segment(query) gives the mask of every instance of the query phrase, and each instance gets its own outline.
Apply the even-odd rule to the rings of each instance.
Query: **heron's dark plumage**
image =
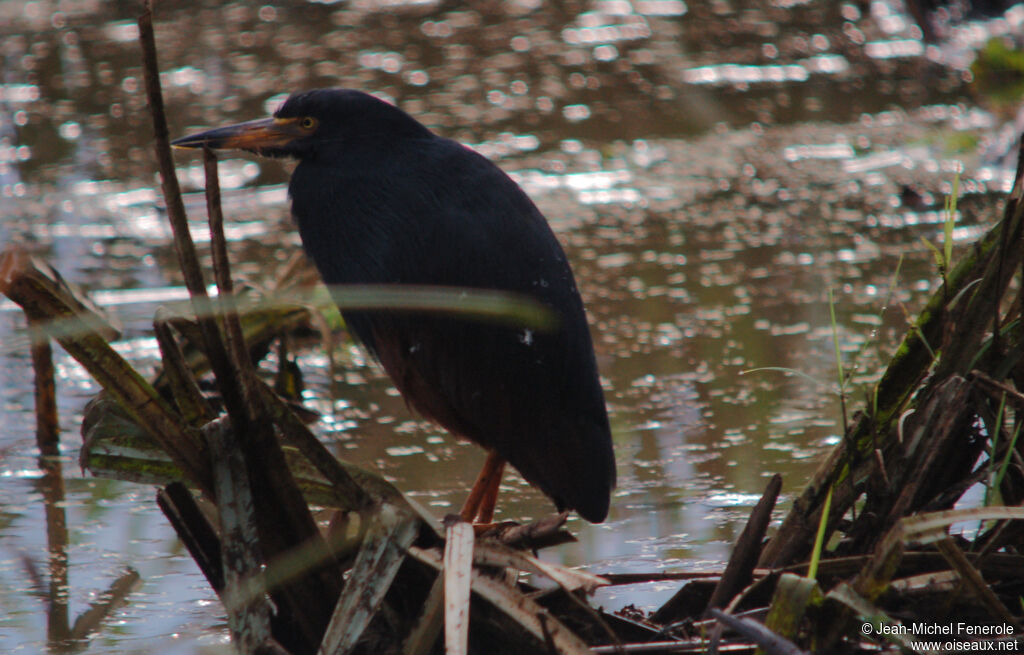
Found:
[[[410,406],[447,429],[498,452],[561,507],[573,508],[589,521],[604,521],[616,475],[608,420],[585,314],[566,256],[541,213],[517,184],[485,157],[449,139],[439,137],[398,108],[359,91],[323,88],[290,97],[274,116],[279,119],[310,117],[316,119],[315,133],[262,153],[299,158],[288,189],[303,243],[327,284],[385,283],[441,285],[510,291],[529,295],[552,308],[561,320],[554,331],[533,331],[447,315],[387,311],[347,311],[342,314],[352,331],[380,362]]]

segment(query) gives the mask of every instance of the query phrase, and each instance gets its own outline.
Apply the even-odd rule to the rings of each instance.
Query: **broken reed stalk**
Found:
[[[186,476],[204,491],[212,491],[209,462],[204,445],[149,383],[109,345],[98,327],[104,321],[80,302],[52,268],[19,250],[8,250],[0,255],[0,291],[23,309],[30,320],[37,324],[69,320],[78,321],[87,328],[76,332],[66,331],[56,338],[63,348],[86,369],[89,373],[161,447]]]
[[[263,576],[257,575],[264,561],[256,527],[258,523],[244,460],[239,447],[238,438],[224,421],[216,421],[211,424],[219,429],[204,430],[213,460],[214,481],[220,527],[220,549],[224,578],[224,592],[221,599],[228,616],[228,622],[235,648],[244,653],[255,652],[264,644],[272,641],[271,614]]]
[[[40,463],[44,471],[43,488],[47,517],[50,578],[48,633],[51,643],[65,644],[84,639],[115,609],[122,605],[139,578],[136,572],[129,570],[69,628],[66,518],[63,508],[64,493],[56,431],[57,423],[52,361],[48,344],[39,337],[46,333],[48,322],[77,320],[86,328],[76,332],[64,329],[58,339],[67,352],[82,364],[171,458],[182,474],[210,492],[214,489],[204,481],[209,472],[202,444],[157,393],[100,336],[102,320],[80,302],[54,270],[19,251],[13,250],[0,255],[0,290],[24,308],[34,334],[33,361],[36,368],[37,428],[41,452],[45,454]],[[205,520],[196,508],[188,521],[171,522],[177,526],[187,523],[189,528],[178,530],[197,562],[204,562],[189,537]],[[224,588],[220,547],[207,559],[216,565],[202,567],[215,590],[222,592]],[[206,542],[220,544],[212,529],[207,531]],[[191,494],[179,484],[182,493],[191,501]]]
[[[779,493],[782,487],[782,476],[776,473],[770,480],[761,498],[752,510],[749,518],[735,545],[726,567],[707,605],[707,609],[722,608],[738,593],[751,582],[755,568]]]
[[[586,643],[549,612],[528,596],[517,591],[503,582],[482,574],[474,569],[471,574],[471,588],[477,597],[498,608],[522,630],[540,645],[553,644],[555,652],[565,655],[583,655],[591,653]],[[408,553],[412,559],[429,567],[439,574],[443,575],[443,554],[431,550],[411,546]]]
[[[154,131],[154,151],[158,165],[164,199],[182,274],[191,299],[205,352],[230,415],[244,416],[244,404],[236,370],[232,365],[218,326],[215,312],[203,311],[210,305],[209,298],[194,242],[192,238],[170,147],[169,132],[163,103],[152,18],[152,2],[147,0],[143,14],[138,19],[140,44],[142,48],[144,80]],[[202,301],[196,305],[195,299]]]
[[[797,562],[809,552],[828,488],[834,487],[833,508],[827,529],[830,534],[862,492],[875,462],[871,455],[877,448],[883,452],[898,448],[896,426],[912,395],[933,364],[932,355],[941,343],[943,349],[934,378],[941,380],[953,373],[966,376],[979,349],[994,306],[998,307],[1010,279],[1024,258],[1024,201],[1024,167],[1019,165],[1015,183],[1002,218],[959,262],[949,273],[945,284],[930,299],[893,357],[874,391],[874,414],[861,413],[842,441],[821,464],[762,553],[759,565],[765,567],[785,566]]]
[[[40,451],[41,484],[45,505],[50,576],[49,581],[47,621],[48,640],[55,652],[74,649],[99,627],[102,621],[123,604],[140,579],[138,572],[129,568],[70,625],[68,564],[68,537],[64,483],[59,455],[58,420],[51,348],[47,336],[51,332],[66,351],[83,366],[168,455],[184,476],[201,488],[209,489],[209,470],[202,445],[152,387],[110,347],[104,336],[115,332],[70,289],[55,270],[18,249],[12,249],[0,254],[0,291],[21,307],[26,315],[32,335],[32,356],[35,372],[37,440]]]
[[[167,386],[170,390],[176,405],[181,412],[186,423],[197,428],[217,418],[217,414],[203,395],[193,372],[189,367],[180,344],[173,334],[164,309],[159,307],[153,324],[154,332],[161,355],[162,373],[167,379]]]
[[[152,17],[153,0],[146,0],[143,12],[138,19],[139,37],[142,50],[143,75],[148,103],[151,113],[154,132],[154,152],[159,168],[162,189],[168,216],[171,226],[176,250],[186,286],[191,296],[205,298],[207,293],[194,243],[189,230],[186,213],[171,153],[169,132],[163,102]]]
[[[374,619],[406,558],[406,550],[412,545],[418,534],[420,525],[419,520],[396,506],[384,505],[370,518],[372,522],[347,579],[344,591],[333,610],[331,619],[318,652],[326,654],[347,654],[355,649],[364,633]]]
[[[1004,354],[997,350],[1001,328],[1000,321],[996,321],[990,336],[992,340],[984,353],[981,348],[994,313],[999,314],[1003,297],[1017,266],[1024,258],[1024,204],[1020,201],[1024,193],[1024,179],[1017,178],[1013,194],[1008,200],[998,241],[987,257],[974,268],[978,283],[965,292],[963,297],[952,302],[944,326],[942,349],[935,375],[941,377],[956,374],[966,376],[981,355],[987,354],[979,364],[994,365]],[[1024,139],[1022,139],[1022,155],[1024,155]]]
[[[52,349],[49,339],[33,340],[31,347],[31,356],[34,372],[34,392],[36,423],[36,439],[41,457],[59,457],[59,433]],[[38,320],[29,318],[30,330],[38,332],[42,326]]]
[[[406,502],[400,492],[381,478],[364,476],[358,482],[353,474],[357,469],[343,463],[331,454],[323,444],[276,393],[260,380],[254,380],[261,404],[268,418],[281,430],[283,438],[298,450],[330,484],[336,498],[337,507],[345,511],[364,513],[371,508],[384,502],[395,504]],[[430,522],[431,518],[424,516],[425,521]],[[410,507],[410,512],[415,513],[415,509]]]
[[[194,313],[200,329],[203,346],[229,414],[243,415],[242,393],[223,341],[214,312],[203,311],[209,304],[209,298],[194,242],[191,235],[178,180],[171,153],[169,136],[162,96],[152,20],[152,2],[147,0],[145,10],[138,20],[140,42],[143,54],[143,68],[146,91],[154,130],[154,150],[158,165],[164,199],[182,274],[194,306]],[[195,299],[202,301],[196,305]]]
[[[322,544],[323,539],[287,466],[271,425],[260,415],[255,392],[247,392],[246,357],[237,326],[229,328],[234,346],[234,359],[227,349],[214,314],[202,312],[198,306],[195,311],[205,350],[244,456],[253,506],[260,509],[254,514],[264,558],[273,559],[305,544]],[[148,2],[138,21],[146,91],[154,125],[154,148],[160,171],[162,188],[181,268],[191,297],[209,301],[188,223],[170,150],[169,132],[163,104],[152,19],[152,4]],[[341,571],[330,557],[321,566],[270,590],[279,611],[279,624],[290,626],[280,637],[284,647],[299,652],[314,651],[319,644],[342,585]],[[230,285],[219,204],[219,185],[216,181],[216,161],[209,157],[207,167],[212,238],[221,240],[214,247],[219,283]]]
[[[444,598],[444,639],[446,655],[468,655],[470,593],[471,589],[470,582],[472,573],[474,542],[474,530],[471,524],[458,520],[447,523],[443,558]]]
[[[194,496],[182,482],[171,482],[158,491],[156,499],[159,508],[171,524],[179,538],[199,567],[211,588],[222,599],[226,587],[220,539],[216,529],[200,508]]]
[[[227,250],[216,154],[209,148],[203,148],[205,180],[205,191],[211,240],[211,248],[214,272],[217,285],[219,298],[232,300],[227,304],[221,305],[228,351],[238,371],[247,377],[254,371],[246,347],[238,314],[234,307],[234,288]],[[247,394],[246,400],[250,403],[250,411],[256,412],[251,394]]]
[[[937,512],[903,517],[879,539],[870,557],[858,559],[859,570],[850,582],[841,582],[827,594],[827,599],[836,603],[831,620],[821,625],[816,651],[831,653],[846,636],[855,630],[857,622],[867,620],[892,626],[898,624],[874,604],[894,588],[893,582],[899,568],[908,564],[915,570],[929,571],[932,578],[944,559],[950,571],[956,571],[955,580],[966,583],[982,606],[995,618],[1020,630],[1020,621],[1009,612],[984,580],[978,567],[983,565],[987,577],[997,579],[1007,576],[1018,580],[1021,572],[1019,555],[1000,554],[1018,562],[1005,570],[992,559],[980,557],[975,553],[965,554],[947,533],[950,525],[967,520],[1015,519],[1024,521],[1024,508],[999,506]],[[907,548],[934,545],[938,552],[908,553]],[[951,588],[950,596],[961,598],[965,595]],[[847,578],[850,572],[846,571],[840,576]]]

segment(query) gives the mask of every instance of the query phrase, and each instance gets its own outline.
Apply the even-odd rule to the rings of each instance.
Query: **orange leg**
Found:
[[[476,517],[475,522],[481,524],[488,524],[492,522],[505,466],[505,460],[499,457],[498,458],[497,468],[494,475],[491,484],[487,487],[486,492],[481,499]]]
[[[505,464],[505,460],[494,452],[489,452],[487,459],[470,492],[460,513],[461,520],[479,523],[491,523]]]

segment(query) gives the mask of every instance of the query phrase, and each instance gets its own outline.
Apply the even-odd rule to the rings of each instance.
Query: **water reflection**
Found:
[[[159,7],[157,31],[173,133],[267,114],[293,89],[343,83],[394,100],[432,127],[493,157],[523,185],[550,219],[573,262],[590,314],[616,441],[621,478],[608,524],[572,524],[581,542],[551,555],[598,570],[696,569],[719,562],[771,472],[784,474],[783,502],[800,488],[820,453],[837,442],[841,421],[836,395],[827,290],[835,290],[841,347],[860,397],[937,278],[930,254],[919,242],[941,238],[942,201],[958,171],[963,194],[954,237],[960,244],[978,236],[993,215],[994,193],[1007,189],[1012,138],[996,135],[1000,120],[965,97],[962,44],[1019,25],[1020,13],[965,29],[947,44],[924,47],[915,24],[889,3],[772,2],[713,3],[590,1],[567,5],[524,1],[469,8],[434,2],[317,2],[259,6],[211,1],[195,8]],[[132,5],[0,1],[0,40],[6,69],[0,86],[0,238],[37,250],[124,320],[128,337],[119,348],[146,369],[156,361],[148,326],[156,306],[183,293],[153,175]],[[66,465],[66,511],[71,613],[76,615],[129,564],[139,569],[144,585],[92,649],[184,652],[223,641],[225,631],[215,599],[155,508],[150,489],[84,478]],[[309,387],[305,401],[324,415],[318,430],[341,456],[378,469],[440,515],[461,503],[484,455],[410,415],[387,380],[359,351],[345,346],[334,370],[316,347],[299,356]],[[0,304],[0,395],[4,433],[0,438],[1,648],[35,652],[45,640],[43,605],[33,603],[19,554],[47,552],[42,469],[36,466],[25,331],[19,312]],[[259,285],[299,247],[286,210],[287,165],[236,158],[220,163],[235,269]],[[77,434],[83,404],[97,389],[80,367],[56,352],[63,433]],[[504,481],[502,516],[523,520],[551,510],[547,502],[515,476]],[[199,171],[194,160],[180,160],[196,241],[206,241]],[[675,586],[603,591],[602,603],[654,605]],[[805,377],[747,370],[770,366],[799,370]],[[73,458],[78,440],[67,436],[63,456]]]

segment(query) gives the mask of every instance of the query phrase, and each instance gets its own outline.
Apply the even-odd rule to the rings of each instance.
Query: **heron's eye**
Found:
[[[309,131],[313,131],[317,127],[318,123],[317,119],[310,117],[303,117],[300,121],[300,127],[304,130]]]

